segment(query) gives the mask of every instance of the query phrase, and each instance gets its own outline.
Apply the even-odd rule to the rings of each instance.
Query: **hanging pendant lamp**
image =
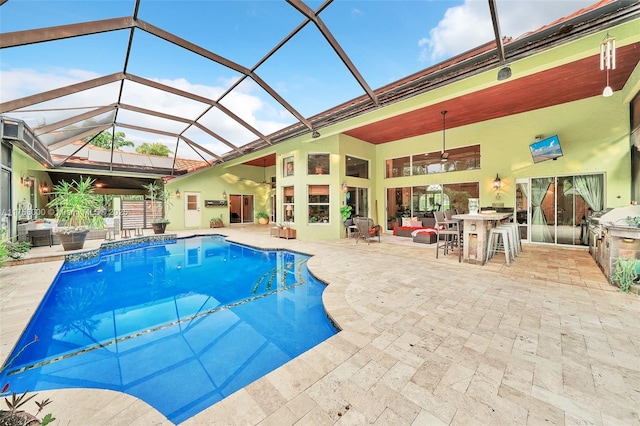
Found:
[[[441,111],[443,122],[443,131],[442,135],[443,139],[443,144],[440,159],[441,162],[446,162],[448,159],[449,154],[445,151],[446,147],[445,148],[446,141],[445,135],[446,127],[446,116],[447,110],[442,110],[444,111]]]

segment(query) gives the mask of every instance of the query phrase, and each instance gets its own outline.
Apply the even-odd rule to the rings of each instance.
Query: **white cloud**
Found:
[[[98,77],[97,73],[76,69],[58,69],[45,72],[25,68],[0,70],[2,85],[2,102],[63,87]],[[239,86],[222,100],[223,105],[250,125],[264,134],[270,134],[292,123],[292,117],[276,102],[266,102],[255,94],[257,87],[255,83],[248,81]],[[7,114],[24,120],[33,127],[55,122],[83,112],[78,106],[95,107],[116,102],[118,82],[56,99],[28,108],[40,110],[27,113]],[[125,80],[122,98],[123,103],[189,119],[196,119],[208,108],[207,104]],[[205,115],[199,122],[234,144],[249,142],[258,138],[228,116],[218,112]],[[122,110],[117,121],[127,124],[179,133],[186,128],[188,124]],[[194,84],[183,78],[172,80],[153,79],[160,83],[210,99],[217,99],[226,89],[227,85],[213,86]],[[160,142],[175,148],[175,138],[123,128],[127,138],[138,145],[144,142]],[[195,141],[212,151],[221,154],[231,149],[210,136]],[[178,153],[193,158],[200,158],[188,148]],[[135,122],[130,122],[132,116]]]
[[[419,61],[435,63],[468,50],[495,39],[487,1],[465,0],[465,4],[449,8],[436,27],[431,29],[428,36],[419,40],[418,44],[421,49],[419,55]],[[497,1],[497,7],[502,36],[515,38],[548,24],[558,19],[572,14],[580,9],[593,4],[594,0],[566,0],[562,1],[546,0],[540,0],[514,1]]]

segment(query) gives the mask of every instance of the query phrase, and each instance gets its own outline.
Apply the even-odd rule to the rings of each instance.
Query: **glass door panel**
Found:
[[[516,200],[515,204],[516,208],[516,221],[519,227],[520,237],[523,240],[528,240],[530,211],[529,208],[529,179],[516,180]]]

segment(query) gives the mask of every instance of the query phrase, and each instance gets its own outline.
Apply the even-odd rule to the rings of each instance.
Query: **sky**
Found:
[[[284,0],[203,0],[193,1],[141,0],[138,18],[200,46],[234,63],[252,70],[304,117],[309,117],[364,94],[364,90],[341,61],[315,25],[306,25],[271,56],[265,59],[278,43],[304,21],[304,16]],[[321,12],[320,17],[372,90],[376,89],[483,44],[495,40],[487,0],[446,1],[442,0],[336,0]],[[268,135],[298,121],[256,83],[248,79],[220,99],[241,76],[238,72],[193,54],[145,32],[136,29],[127,72],[215,100],[261,134]],[[127,30],[0,50],[0,102],[11,100],[122,71],[129,34]],[[134,0],[10,0],[0,7],[0,29],[2,33],[133,15]],[[239,125],[232,117],[216,109],[208,110],[204,104],[126,81],[121,102],[193,119],[203,115],[200,121],[219,136],[237,146],[257,139],[256,134]],[[496,0],[502,35],[516,38],[592,4],[594,0]],[[55,100],[13,116],[26,120],[32,127],[53,122],[117,100],[118,84]],[[185,130],[184,124],[120,110],[117,121],[179,133]],[[217,154],[228,152],[230,148],[209,134],[191,126],[184,134]],[[127,138],[138,144],[145,142],[162,142],[175,149],[177,138],[126,129]],[[177,156],[194,158],[194,153],[181,143]],[[316,11],[324,2],[307,0],[308,7]],[[56,142],[56,135],[44,135],[47,143]]]

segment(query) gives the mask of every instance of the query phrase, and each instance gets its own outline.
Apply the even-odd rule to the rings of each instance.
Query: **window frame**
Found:
[[[307,224],[312,225],[327,225],[331,224],[331,186],[327,184],[320,185],[307,185]],[[313,201],[311,200],[313,188],[326,188],[326,194],[317,194],[320,196],[326,196],[326,202],[322,201]],[[312,207],[317,207],[326,207],[326,219],[317,219],[313,222],[311,217],[316,217],[320,214]]]

